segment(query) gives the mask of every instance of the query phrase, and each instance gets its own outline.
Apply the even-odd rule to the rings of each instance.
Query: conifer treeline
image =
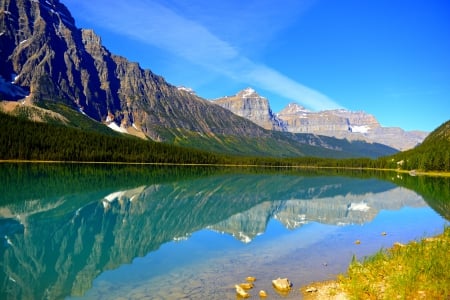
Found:
[[[414,170],[412,169],[422,170],[450,171],[450,121],[447,121],[440,126],[435,130],[424,140],[422,144],[412,149],[392,156],[393,160],[398,166],[399,168],[407,170]]]
[[[33,122],[3,114],[0,114],[0,159],[9,160],[13,159],[24,160],[76,161],[107,162],[144,162],[167,163],[203,163],[208,164],[219,163],[219,156],[206,152],[182,148],[165,144],[141,140],[133,137],[115,137],[52,124]]]
[[[419,146],[414,149],[374,160],[368,158],[338,159],[310,157],[290,158],[256,157],[245,157],[231,156],[180,147],[168,144],[145,141],[135,138],[126,136],[120,137],[107,136],[102,134],[56,125],[34,122],[0,113],[0,160],[33,160],[103,162],[167,163],[182,164],[226,164],[249,165],[280,166],[338,167],[404,169],[409,170],[416,169],[421,170],[450,171],[450,159],[449,155],[450,141],[447,136],[437,138],[432,134]],[[447,128],[443,124],[444,132],[448,129],[450,123],[446,122]]]

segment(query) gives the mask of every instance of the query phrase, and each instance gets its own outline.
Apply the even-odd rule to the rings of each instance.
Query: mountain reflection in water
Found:
[[[169,242],[186,239],[196,232],[205,229],[228,234],[245,243],[249,243],[259,235],[264,234],[270,221],[277,220],[287,229],[294,229],[311,222],[334,225],[364,224],[374,219],[381,210],[397,210],[403,207],[424,207],[428,204],[417,193],[387,181],[371,178],[364,179],[355,177],[331,176],[301,172],[270,172],[258,170],[233,169],[156,167],[71,166],[0,165],[0,170],[5,180],[3,198],[0,198],[0,235],[4,239],[0,247],[1,263],[1,299],[60,299],[69,296],[83,296],[92,286],[94,279],[107,270],[112,270],[157,250]]]

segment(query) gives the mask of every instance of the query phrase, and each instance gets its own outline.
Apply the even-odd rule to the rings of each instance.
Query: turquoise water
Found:
[[[345,271],[353,256],[363,257],[398,242],[404,243],[442,232],[449,215],[449,180],[380,174],[355,173],[332,175],[324,173],[287,170],[199,168],[177,167],[65,165],[6,165],[0,165],[0,173],[4,181],[0,201],[0,235],[4,239],[0,245],[2,286],[0,298],[5,299],[236,299],[234,285],[243,281],[248,276],[256,276],[255,288],[250,292],[255,299],[260,289],[266,290],[270,298],[296,299],[301,298],[300,287],[313,281],[330,279]],[[279,277],[288,277],[293,283],[293,290],[287,295],[277,295],[270,282]]]

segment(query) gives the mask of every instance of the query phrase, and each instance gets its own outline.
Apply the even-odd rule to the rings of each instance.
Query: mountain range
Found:
[[[176,87],[149,70],[142,69],[138,64],[110,52],[102,45],[101,38],[91,30],[77,28],[74,20],[67,8],[57,0],[0,0],[0,111],[35,120],[85,129],[97,129],[103,124],[113,130],[151,140],[228,154],[273,156],[282,157],[305,156],[338,157],[377,157],[397,152],[401,148],[379,143],[372,138],[365,141],[339,139],[323,135],[322,131],[305,133],[283,114],[276,115],[271,112],[268,104],[258,103],[268,109],[268,116],[259,115],[263,119],[257,120],[240,116],[231,110],[218,105],[220,101],[209,101],[198,96],[189,89]]]
[[[352,140],[362,140],[371,143],[378,143],[387,145],[401,151],[407,150],[416,146],[422,142],[429,133],[421,131],[406,131],[397,127],[382,127],[375,117],[362,111],[355,112],[343,109],[312,112],[296,103],[291,103],[278,113],[273,113],[267,98],[260,96],[253,88],[248,88],[232,96],[228,96],[214,100],[214,103],[228,109],[238,115],[246,118],[266,129],[273,130],[296,133],[308,133]]]

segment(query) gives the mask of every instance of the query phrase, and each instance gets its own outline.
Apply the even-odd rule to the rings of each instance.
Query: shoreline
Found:
[[[433,286],[436,281],[441,281],[446,279],[439,278],[440,266],[432,266],[431,268],[429,263],[425,268],[421,264],[418,268],[416,264],[411,265],[407,261],[421,261],[421,258],[431,256],[448,264],[448,258],[446,254],[449,247],[450,237],[450,227],[445,227],[443,232],[437,235],[416,241],[412,241],[407,244],[394,243],[391,247],[374,254],[370,255],[359,261],[353,261],[349,263],[347,271],[343,274],[336,275],[334,279],[316,282],[312,282],[300,288],[304,300],[345,300],[360,296],[361,289],[356,289],[351,284],[364,285],[364,295],[371,299],[371,296],[382,297],[379,299],[388,299],[391,295],[393,288],[405,290],[408,296],[414,299],[433,299],[448,296],[450,293],[450,288],[439,290],[440,286]],[[402,277],[411,280],[403,282],[399,287],[397,282],[389,277],[393,277],[394,273],[400,273]],[[409,276],[420,268],[421,276],[419,285]],[[433,287],[427,290],[423,288],[424,285]],[[357,264],[358,272],[352,269]],[[373,278],[377,278],[375,283]],[[377,264],[377,261],[383,262]],[[396,266],[394,269],[390,266]]]
[[[172,166],[183,166],[228,167],[253,167],[270,168],[315,169],[332,169],[351,170],[374,171],[386,171],[407,174],[411,176],[419,176],[442,177],[450,177],[450,172],[440,171],[430,171],[408,170],[393,169],[373,168],[351,167],[335,167],[294,165],[289,166],[283,165],[270,165],[248,164],[210,164],[188,163],[178,163],[132,162],[106,162],[84,161],[56,161],[34,160],[0,160],[0,164],[7,163],[18,163],[61,164],[95,164],[99,165],[103,164],[108,165],[149,165]]]
[[[319,282],[314,282],[300,288],[300,290],[304,300],[347,300],[351,298],[343,290],[339,283],[337,279],[334,280],[330,280]]]

